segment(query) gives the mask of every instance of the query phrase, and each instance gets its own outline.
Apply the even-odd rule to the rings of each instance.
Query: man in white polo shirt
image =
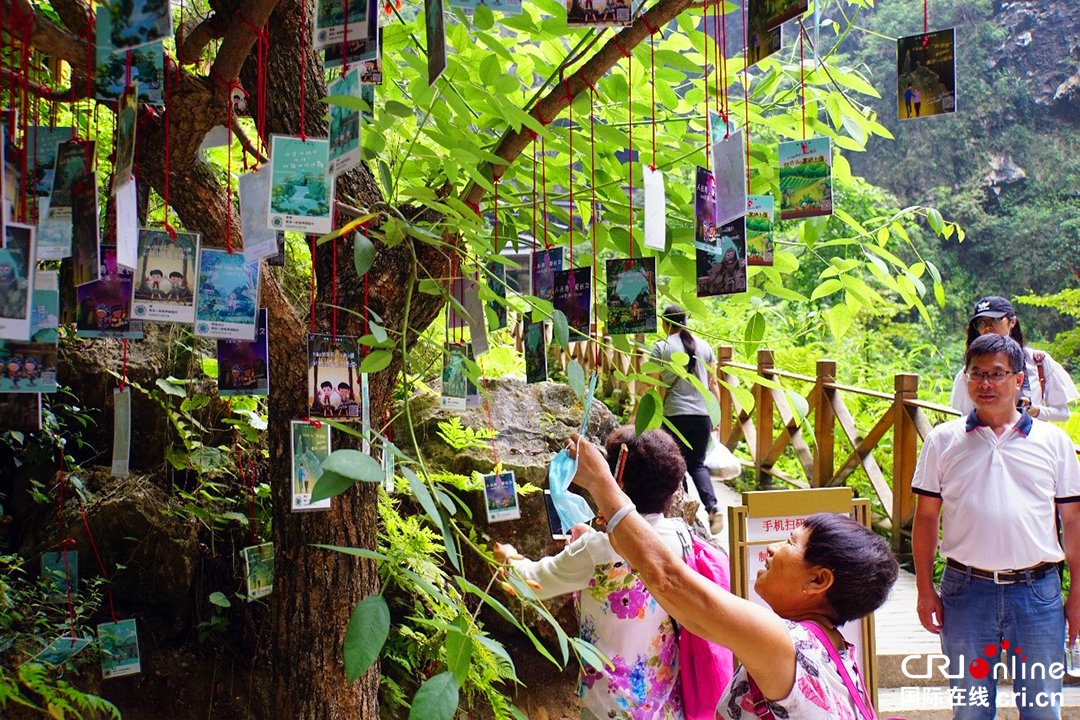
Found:
[[[1023,383],[1023,350],[1010,338],[988,333],[973,340],[965,356],[967,391],[975,407],[969,416],[938,425],[926,438],[911,486],[919,498],[912,532],[920,621],[929,632],[940,633],[943,653],[950,658],[950,673],[964,676],[954,680],[954,720],[991,720],[995,717],[996,677],[993,670],[1002,648],[1008,653],[1008,668],[1016,667],[1013,689],[1021,720],[1059,720],[1062,688],[1061,674],[1051,678],[1050,665],[1062,662],[1067,619],[1070,639],[1080,633],[1080,592],[1072,593],[1064,604],[1056,564],[1065,559],[1072,568],[1080,568],[1080,467],[1069,435],[1051,423],[1037,422],[1016,410],[1014,396]],[[941,519],[941,553],[946,559],[939,597],[932,580]],[[1064,535],[1064,552],[1055,531],[1055,511],[1060,513]],[[980,662],[973,671],[971,662],[982,659],[991,668],[988,674]]]

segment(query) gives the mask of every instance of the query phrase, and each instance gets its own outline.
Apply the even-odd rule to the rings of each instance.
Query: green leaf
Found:
[[[613,665],[595,646],[588,642],[579,638],[571,637],[570,642],[577,652],[583,662],[596,670],[600,670],[606,667],[613,667]]]
[[[927,219],[932,229],[938,234],[943,234],[944,222],[942,215],[936,208],[927,208]]]
[[[341,494],[350,488],[355,484],[356,480],[338,474],[334,472],[329,472],[324,470],[318,479],[312,491],[310,503],[315,503]]]
[[[183,385],[176,383],[173,378],[158,378],[156,381],[156,385],[169,395],[181,397],[186,397],[187,393]]]
[[[429,517],[441,531],[444,527],[442,519],[434,500],[431,495],[428,488],[409,467],[402,467],[401,470],[405,476],[412,492]]]
[[[344,662],[347,684],[351,684],[371,667],[377,658],[388,636],[390,628],[390,613],[385,598],[379,593],[366,598],[357,605],[350,618],[344,638]]]
[[[568,366],[567,370],[568,382],[578,398],[584,400],[585,386],[585,372],[577,360],[572,360]]]
[[[459,701],[458,683],[453,674],[449,672],[442,672],[426,680],[420,687],[413,699],[407,720],[453,720],[457,710]]]
[[[451,627],[446,633],[446,664],[460,685],[464,685],[467,679],[473,648],[473,643],[465,628]]]
[[[390,365],[393,358],[393,352],[386,350],[377,350],[368,354],[361,363],[360,372],[372,374],[383,370]]]
[[[373,264],[375,256],[375,246],[366,236],[357,231],[354,235],[354,265],[358,276],[362,277],[369,271]]]
[[[569,338],[569,333],[568,320],[563,312],[558,310],[554,310],[551,316],[553,326],[554,336],[559,345],[564,349],[568,348]]]
[[[209,599],[210,603],[216,606],[226,608],[231,607],[231,602],[225,594],[221,592],[214,592],[210,594]]]
[[[323,470],[336,473],[343,476],[357,481],[372,482],[381,482],[385,477],[380,463],[370,456],[355,449],[340,449],[330,453],[322,463]]]
[[[744,333],[744,340],[748,343],[754,344],[758,343],[763,339],[766,328],[766,324],[764,316],[759,312],[755,312],[747,322]]]
[[[461,568],[457,545],[453,536],[451,525],[448,523],[442,523],[441,527],[444,540],[444,546],[448,557],[453,567],[460,572]]]
[[[474,638],[478,643],[482,645],[496,657],[496,662],[503,674],[508,676],[516,681],[516,669],[510,656],[501,643],[494,639],[483,635],[479,635]]]
[[[833,278],[826,281],[817,287],[812,294],[811,300],[815,300],[832,294],[843,288],[842,282],[835,278]]]
[[[637,408],[635,422],[635,431],[638,436],[648,430],[659,426],[663,418],[663,407],[662,402],[658,402],[658,395],[655,390],[649,390],[641,399]]]
[[[849,330],[852,324],[852,316],[846,304],[839,304],[834,307],[829,309],[825,314],[833,335],[838,341]]]
[[[384,110],[391,115],[402,118],[413,116],[413,108],[396,100],[387,100],[384,107]]]
[[[376,551],[363,548],[317,544],[312,544],[312,547],[329,550],[345,554],[377,561],[384,561],[389,559],[389,557]]]
[[[482,30],[490,30],[494,25],[494,19],[492,10],[482,3],[475,8],[473,15],[473,24],[475,28]]]
[[[358,97],[347,95],[330,95],[321,99],[321,101],[331,105],[340,106],[350,110],[365,112],[370,111],[366,103]]]

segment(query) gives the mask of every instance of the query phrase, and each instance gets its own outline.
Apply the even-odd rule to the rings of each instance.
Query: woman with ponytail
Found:
[[[670,370],[665,369],[659,375],[665,386],[659,389],[664,400],[664,416],[683,438],[672,432],[686,461],[687,471],[695,483],[702,501],[709,515],[711,530],[714,534],[721,532],[723,527],[722,516],[719,512],[710,474],[704,463],[713,424],[709,415],[705,397],[694,383]],[[668,364],[675,353],[684,353],[690,356],[685,367],[686,372],[696,377],[719,401],[720,395],[716,372],[716,358],[708,344],[693,335],[687,327],[687,313],[677,305],[668,305],[662,315],[662,330],[666,337],[655,345],[651,352],[652,359]]]

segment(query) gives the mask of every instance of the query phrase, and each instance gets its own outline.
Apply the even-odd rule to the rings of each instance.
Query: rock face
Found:
[[[1011,155],[994,154],[991,158],[990,172],[984,177],[984,185],[995,195],[1000,195],[1003,190],[1010,186],[1023,182],[1028,177],[1024,169],[1015,164]]]
[[[995,67],[1009,67],[1026,81],[1026,86],[1036,104],[1049,108],[1059,118],[1080,124],[1080,44],[1080,4],[1070,0],[1003,0],[996,3],[994,22],[1005,30],[1006,38],[994,56]]]

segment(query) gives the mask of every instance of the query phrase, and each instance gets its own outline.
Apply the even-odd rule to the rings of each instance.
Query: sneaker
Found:
[[[724,529],[723,515],[718,511],[712,511],[709,513],[710,531],[714,536],[722,533]]]

